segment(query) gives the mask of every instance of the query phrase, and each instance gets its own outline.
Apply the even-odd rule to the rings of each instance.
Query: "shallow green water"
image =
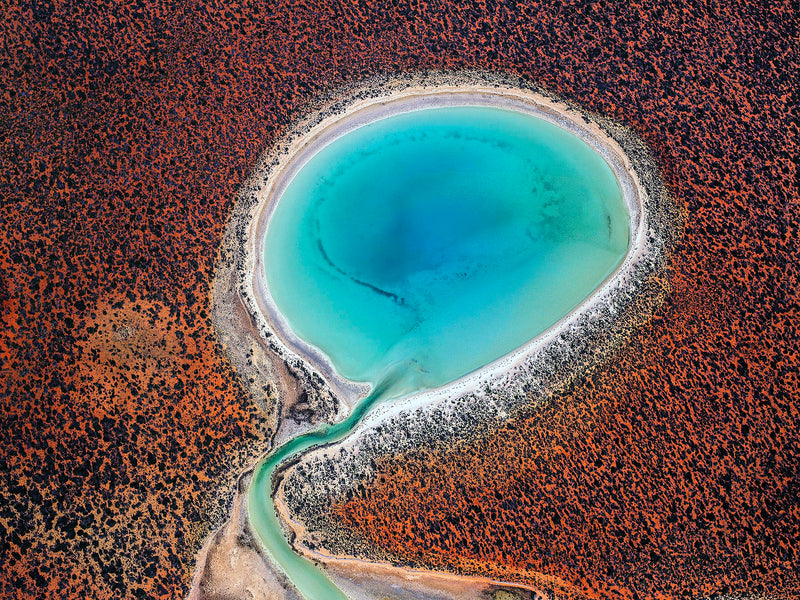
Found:
[[[290,440],[258,465],[249,494],[250,519],[268,551],[308,600],[345,597],[312,563],[296,555],[284,539],[270,497],[270,481],[278,464],[316,444],[333,442],[345,436],[374,403],[442,385],[491,362],[535,337],[578,305],[621,263],[629,245],[629,217],[617,180],[606,162],[579,138],[554,125],[526,114],[486,107],[451,107],[416,111],[383,119],[344,135],[317,153],[292,180],[275,209],[265,240],[266,277],[274,301],[297,335],[322,350],[342,377],[373,383],[373,392],[346,421]]]

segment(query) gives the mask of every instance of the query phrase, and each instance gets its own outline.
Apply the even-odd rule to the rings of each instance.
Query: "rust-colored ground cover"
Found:
[[[416,455],[387,465],[393,475],[361,501],[342,508],[343,519],[383,511],[397,517],[367,531],[404,555],[448,566],[472,559],[499,563],[510,572],[535,566],[599,588],[616,582],[628,592],[686,595],[728,587],[799,592],[792,566],[798,563],[798,341],[797,105],[797,11],[788,0],[761,6],[699,3],[544,3],[340,2],[319,1],[277,4],[120,2],[3,4],[0,26],[0,316],[0,597],[86,598],[181,597],[186,591],[194,554],[230,488],[231,478],[270,436],[213,340],[208,293],[215,251],[235,192],[258,155],[314,93],[340,83],[387,70],[427,67],[484,67],[513,71],[632,127],[652,146],[672,190],[689,211],[684,241],[674,264],[673,295],[654,322],[639,333],[619,361],[537,413],[479,445],[437,456]],[[442,519],[453,513],[459,520],[447,542],[424,529],[425,519]],[[425,494],[406,482],[413,476],[433,482]],[[385,500],[393,485],[404,495]]]

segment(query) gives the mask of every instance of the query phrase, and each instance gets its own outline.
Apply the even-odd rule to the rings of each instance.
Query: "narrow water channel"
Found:
[[[391,384],[385,383],[379,386],[358,404],[348,418],[337,424],[324,424],[312,431],[290,439],[262,459],[256,467],[248,493],[248,511],[250,522],[270,558],[277,564],[306,600],[346,600],[346,596],[313,562],[297,554],[284,537],[273,501],[266,500],[271,497],[273,477],[278,467],[286,461],[301,454],[312,447],[333,443],[342,439],[355,429],[372,407],[379,403],[398,399],[409,392],[395,381]]]

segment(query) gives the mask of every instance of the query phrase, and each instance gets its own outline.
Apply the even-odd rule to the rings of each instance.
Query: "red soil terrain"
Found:
[[[524,578],[527,569],[546,571],[605,594],[616,585],[623,596],[688,596],[731,589],[800,595],[796,566],[800,561],[798,461],[798,218],[797,9],[792,3],[594,3],[432,2],[158,3],[152,2],[18,3],[4,2],[0,27],[0,303],[0,598],[175,598],[185,595],[196,550],[219,512],[237,470],[268,444],[270,430],[236,381],[211,328],[209,291],[215,252],[237,188],[257,158],[312,96],[344,82],[399,69],[478,67],[516,73],[631,127],[652,147],[671,190],[688,211],[685,235],[671,268],[672,294],[652,323],[640,331],[618,358],[538,411],[486,439],[436,454],[421,451],[383,463],[388,476],[370,484],[364,497],[338,507],[340,515],[370,538],[410,560]]]

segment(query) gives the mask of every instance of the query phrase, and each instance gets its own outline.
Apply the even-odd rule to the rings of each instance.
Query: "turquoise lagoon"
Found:
[[[317,445],[337,442],[353,430],[373,405],[411,393],[437,387],[488,364],[534,338],[572,310],[607,278],[623,260],[629,245],[630,219],[617,179],[604,159],[579,138],[556,125],[524,113],[481,106],[422,109],[381,119],[343,135],[313,155],[286,187],[271,217],[264,243],[266,278],[274,302],[296,335],[323,351],[341,377],[372,384],[372,391],[345,420],[290,439],[263,459],[256,468],[248,493],[248,515],[265,549],[307,600],[341,600],[347,597],[312,562],[296,554],[285,538],[271,498],[273,475],[281,463]]]
[[[284,190],[271,219],[264,244],[267,283],[276,304],[297,336],[322,350],[343,378],[374,384],[400,374],[410,391],[440,386],[487,364],[529,341],[577,306],[621,263],[629,245],[629,217],[616,176],[603,158],[579,138],[559,126],[521,112],[481,106],[422,109],[378,120],[340,137],[315,154]]]

